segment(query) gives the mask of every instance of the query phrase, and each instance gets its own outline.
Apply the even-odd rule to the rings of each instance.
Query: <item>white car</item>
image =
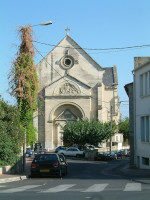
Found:
[[[83,157],[84,155],[84,151],[80,151],[78,148],[74,147],[69,147],[68,149],[64,150],[60,150],[58,153],[62,154],[66,156],[70,156]]]

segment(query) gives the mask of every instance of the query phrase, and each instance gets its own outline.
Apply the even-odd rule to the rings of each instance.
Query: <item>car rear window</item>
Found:
[[[36,155],[35,159],[33,160],[40,161],[58,161],[57,155],[53,154],[39,154],[41,155]]]

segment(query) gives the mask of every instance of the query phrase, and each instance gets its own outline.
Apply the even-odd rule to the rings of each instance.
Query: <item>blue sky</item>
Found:
[[[18,26],[25,26],[29,24],[33,25],[50,20],[54,23],[49,26],[37,26],[33,28],[34,34],[34,38],[40,42],[57,45],[66,34],[65,30],[68,26],[70,29],[69,35],[83,48],[93,48],[98,49],[120,47],[134,46],[137,45],[150,44],[150,0],[78,0],[27,0],[23,1],[17,0],[1,0],[1,8],[0,17],[1,21],[0,42],[0,93],[5,100],[14,105],[14,99],[8,94],[8,80],[7,76],[18,49],[19,41],[17,33]],[[124,89],[124,85],[133,81],[132,71],[134,67],[134,57],[143,56],[150,56],[150,47],[143,48],[137,48],[122,50],[112,50],[106,51],[96,50],[91,50],[85,51],[103,67],[110,67],[117,65],[119,86],[118,87],[118,94],[120,98],[120,101],[129,101]],[[39,44],[34,44],[40,53],[44,56],[52,49],[52,47]],[[123,118],[128,115],[128,102],[122,102],[120,108]],[[43,58],[37,53],[35,57],[35,63],[37,63]]]

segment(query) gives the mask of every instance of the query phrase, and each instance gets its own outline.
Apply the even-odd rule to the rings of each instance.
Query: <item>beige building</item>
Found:
[[[105,68],[101,66],[90,56],[67,34],[56,47],[43,58],[37,65],[37,69],[40,85],[39,99],[41,99],[40,104],[39,102],[38,118],[35,118],[34,123],[39,132],[37,141],[42,142],[44,148],[53,149],[62,144],[62,132],[61,127],[68,121],[74,121],[78,118],[86,118],[90,119],[94,118],[104,122],[111,120],[111,116],[112,114],[112,119],[117,121],[120,119],[119,104],[119,100],[117,90],[118,83],[116,66]]]

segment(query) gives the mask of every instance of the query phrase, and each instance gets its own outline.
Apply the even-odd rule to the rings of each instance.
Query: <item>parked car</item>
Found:
[[[75,147],[69,147],[68,149],[64,150],[60,150],[59,153],[64,155],[67,156],[83,157],[84,157],[85,154],[84,151],[82,151]]]
[[[108,160],[108,156],[107,152],[105,152],[101,153],[97,152],[95,158],[95,160],[100,161],[104,161]]]
[[[40,148],[42,148],[42,143],[38,142],[39,143],[35,143],[34,151],[35,151]]]
[[[57,153],[61,150],[66,150],[68,148],[65,146],[58,146],[55,151],[55,153]]]
[[[48,150],[43,148],[39,148],[34,152],[35,156],[37,154],[43,154],[47,152],[48,152]]]
[[[108,160],[116,160],[117,158],[117,154],[114,152],[112,151],[108,153],[107,156]]]
[[[85,144],[84,147],[85,150],[91,150],[100,149],[102,147],[98,145],[96,146],[89,144]]]
[[[34,153],[31,149],[32,148],[26,148],[26,156],[27,156],[31,157]]]
[[[31,177],[42,175],[45,176],[50,176],[54,175],[58,177],[62,177],[62,175],[66,175],[67,173],[67,165],[64,158],[56,153],[51,153],[47,154],[40,154],[36,155],[32,162],[31,167]]]
[[[128,149],[124,149],[122,150],[121,151],[123,156],[128,157],[130,156],[130,150]]]
[[[118,158],[122,159],[122,152],[121,151],[117,151],[115,152],[117,156],[117,159],[120,159]]]

